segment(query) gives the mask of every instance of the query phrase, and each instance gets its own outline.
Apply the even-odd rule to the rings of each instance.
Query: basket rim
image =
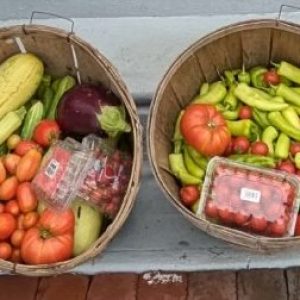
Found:
[[[300,24],[295,23],[288,21],[266,18],[261,19],[252,19],[233,23],[219,28],[201,37],[186,48],[174,59],[164,73],[158,84],[150,105],[149,114],[147,124],[147,138],[146,143],[148,159],[153,173],[160,189],[166,197],[166,198],[185,218],[198,228],[215,237],[220,238],[234,244],[260,251],[264,251],[265,247],[269,251],[271,250],[270,245],[276,245],[279,250],[281,249],[300,245],[300,237],[293,237],[273,238],[250,234],[234,229],[229,229],[224,226],[215,224],[203,219],[199,218],[182,204],[174,198],[170,190],[160,174],[160,168],[157,163],[156,154],[154,143],[150,142],[154,140],[155,128],[155,116],[158,108],[158,104],[162,95],[166,85],[173,75],[179,65],[193,54],[194,50],[198,49],[218,39],[239,31],[258,28],[278,28],[290,32],[297,32],[300,36]],[[240,241],[241,236],[250,240],[255,247],[250,247]],[[225,238],[231,235],[233,241],[229,241]],[[224,233],[224,238],[221,237],[217,234]],[[274,247],[275,252],[277,248]]]
[[[132,134],[134,142],[133,151],[133,160],[131,176],[122,204],[115,218],[102,234],[87,251],[73,258],[59,263],[35,265],[18,264],[2,260],[0,260],[0,269],[13,273],[30,276],[49,276],[67,272],[82,263],[93,258],[103,252],[110,242],[117,234],[124,224],[133,208],[140,185],[143,160],[143,146],[142,135],[143,129],[139,119],[136,105],[130,92],[115,66],[97,49],[92,46],[91,44],[77,36],[74,32],[70,33],[60,28],[46,25],[31,24],[29,25],[16,25],[0,27],[0,39],[11,38],[20,32],[26,35],[29,34],[40,33],[51,34],[57,37],[66,38],[69,43],[73,43],[80,47],[91,56],[94,60],[105,72],[109,80],[115,87],[120,95],[120,99],[126,108],[132,125]]]

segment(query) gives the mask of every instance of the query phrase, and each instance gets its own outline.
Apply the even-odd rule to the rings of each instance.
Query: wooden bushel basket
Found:
[[[73,34],[62,30],[47,26],[35,25],[12,26],[0,29],[0,60],[1,62],[13,54],[23,51],[32,52],[42,59],[45,65],[46,72],[57,76],[69,74],[74,76],[83,83],[89,82],[96,83],[101,83],[106,87],[114,92],[120,99],[126,108],[132,128],[131,137],[133,162],[131,176],[126,193],[118,213],[112,223],[107,227],[105,231],[91,247],[81,255],[60,263],[32,266],[34,265],[16,264],[11,262],[0,260],[0,269],[14,273],[22,274],[32,276],[42,276],[53,275],[66,272],[85,261],[94,257],[102,252],[117,233],[125,222],[133,206],[139,186],[139,182],[142,163],[142,128],[138,116],[135,104],[126,86],[116,70],[106,58],[90,45]]]
[[[204,82],[211,82],[220,79],[219,75],[228,69],[238,69],[244,64],[246,69],[259,65],[269,65],[270,61],[277,62],[285,60],[300,66],[300,25],[279,20],[261,19],[234,24],[220,29],[200,39],[183,52],[172,64],[159,84],[151,106],[148,125],[148,150],[154,174],[159,184],[169,200],[186,218],[199,228],[211,235],[231,243],[252,249],[268,252],[285,248],[300,247],[300,237],[280,238],[269,238],[250,234],[211,223],[203,219],[199,219],[190,211],[181,204],[178,196],[179,186],[169,169],[168,156],[173,149],[172,138],[176,119],[180,110],[186,106],[199,91],[200,84]]]

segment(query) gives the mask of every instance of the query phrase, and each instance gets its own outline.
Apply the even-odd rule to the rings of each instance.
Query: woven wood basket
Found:
[[[258,65],[268,65],[270,61],[278,62],[283,59],[300,66],[300,26],[295,24],[277,20],[262,19],[239,23],[222,28],[200,39],[183,52],[173,63],[163,77],[158,87],[151,106],[148,124],[148,148],[150,159],[156,179],[169,200],[185,217],[200,229],[213,236],[224,240],[228,242],[255,250],[266,251],[278,250],[283,248],[300,247],[300,237],[282,238],[269,238],[253,235],[211,223],[203,219],[198,218],[180,203],[178,195],[179,187],[175,179],[170,172],[168,162],[168,154],[173,150],[172,137],[176,119],[180,110],[185,107],[198,92],[201,83],[206,81],[211,82],[219,79],[219,74],[228,69],[238,69],[244,64],[246,68]]]
[[[21,26],[14,26],[0,29],[0,61],[2,61],[11,55],[25,50],[34,53],[44,61],[46,70],[49,73],[58,76],[68,74],[76,76],[81,82],[86,82],[101,83],[114,92],[123,102],[127,110],[132,126],[133,161],[132,172],[127,191],[119,211],[113,222],[108,226],[106,230],[94,244],[84,253],[74,258],[64,262],[54,264],[33,266],[34,265],[16,264],[0,260],[0,269],[30,276],[43,276],[52,275],[64,272],[101,253],[117,233],[124,223],[133,207],[138,189],[142,162],[142,128],[140,124],[135,104],[127,88],[116,70],[107,59],[90,45],[73,34],[52,27],[37,25],[25,25]]]

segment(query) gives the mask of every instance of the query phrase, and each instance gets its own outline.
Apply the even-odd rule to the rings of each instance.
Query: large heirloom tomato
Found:
[[[63,212],[56,212],[46,209],[42,214],[38,223],[37,226],[32,228],[27,231],[23,239],[21,247],[21,255],[24,262],[28,264],[46,264],[58,262],[71,258],[73,246],[74,224],[74,215],[71,209]]]
[[[202,154],[207,156],[222,155],[225,151],[230,142],[231,138],[230,132],[222,115],[218,112],[214,106],[203,104],[192,104],[186,108],[181,120],[180,126],[181,132],[186,142]]]

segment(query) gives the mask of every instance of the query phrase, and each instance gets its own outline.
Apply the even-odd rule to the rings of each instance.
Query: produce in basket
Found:
[[[202,189],[207,169],[207,163],[215,156],[222,156],[236,162],[262,169],[267,168],[281,171],[286,172],[286,176],[299,176],[300,172],[300,85],[300,68],[285,61],[278,64],[273,63],[269,66],[256,66],[247,71],[243,66],[240,70],[227,70],[220,76],[222,80],[210,83],[206,82],[201,84],[199,93],[191,101],[179,114],[175,125],[173,138],[174,146],[173,152],[169,154],[169,163],[170,169],[180,184],[180,198],[183,204],[196,214],[201,206],[200,195],[206,192]],[[222,223],[228,226],[243,224],[246,217],[241,211],[236,216],[225,210],[220,212],[213,202],[208,201],[205,210],[218,222],[228,216],[228,220]],[[279,224],[272,225],[270,220],[266,220],[266,228],[275,227],[274,232],[254,230],[264,223],[250,214],[247,218],[247,224],[253,224],[242,228],[242,229],[255,234],[263,234],[271,236],[293,235],[293,227],[287,228],[279,235]],[[271,206],[275,204],[275,196],[271,193],[268,200]],[[222,201],[226,202],[224,186]],[[238,221],[228,221],[232,217]],[[199,195],[195,201],[195,195]],[[198,193],[194,192],[197,187]]]
[[[84,83],[80,86],[70,74],[58,77],[54,74],[45,74],[43,62],[35,55],[28,53],[11,56],[0,65],[0,239],[0,258],[16,263],[35,264],[49,264],[63,261],[84,253],[98,238],[118,212],[125,194],[131,173],[131,156],[128,150],[128,142],[124,144],[122,134],[130,132],[131,127],[127,120],[125,108],[114,94],[103,86]]]

